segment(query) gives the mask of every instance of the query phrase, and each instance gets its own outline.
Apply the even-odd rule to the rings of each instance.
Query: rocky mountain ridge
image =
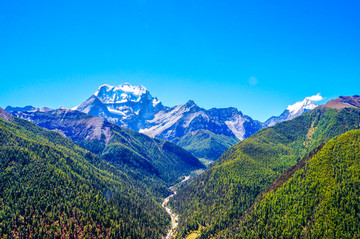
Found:
[[[183,137],[187,139],[182,141],[182,146],[199,158],[203,158],[204,154],[198,154],[199,148],[195,149],[191,147],[199,144],[199,137],[189,133],[204,130],[221,137],[212,137],[216,145],[221,144],[216,150],[211,157],[211,150],[215,150],[203,148],[199,151],[208,152],[205,159],[212,160],[223,153],[223,148],[228,148],[228,142],[234,142],[244,140],[262,128],[272,126],[279,122],[289,120],[294,118],[317,107],[316,103],[324,98],[319,94],[309,97],[292,105],[289,105],[281,115],[272,117],[263,123],[259,121],[255,120],[233,107],[225,108],[217,108],[205,109],[198,106],[194,101],[190,100],[185,104],[179,105],[172,107],[165,106],[142,85],[133,86],[127,82],[118,86],[113,86],[105,84],[100,86],[96,92],[85,101],[72,109],[88,114],[106,119],[108,122],[134,130],[154,138],[164,139],[176,143],[180,142]],[[21,111],[36,112],[34,111],[46,112],[52,109],[27,106],[23,108],[7,106],[6,110],[10,112]],[[195,144],[190,138],[194,136]],[[185,141],[189,145],[183,145]]]
[[[208,130],[216,134],[222,134],[227,136],[236,137],[241,141],[263,127],[261,123],[243,114],[235,108],[212,109],[206,110],[196,105],[194,101],[189,101],[185,104],[172,107],[165,106],[155,97],[151,96],[150,92],[142,85],[137,86],[133,86],[128,83],[125,83],[118,86],[102,85],[90,98],[73,109],[95,116],[102,117],[113,123],[138,131],[152,137],[173,141],[184,136],[189,132],[195,131],[201,129]]]

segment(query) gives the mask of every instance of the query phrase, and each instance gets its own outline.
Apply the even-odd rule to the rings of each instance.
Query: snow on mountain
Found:
[[[112,86],[105,84],[99,87],[98,91],[94,93],[95,96],[99,98],[102,102],[106,104],[123,103],[131,101],[134,102],[138,102],[141,100],[142,96],[146,94],[147,92],[146,88],[141,85],[137,86],[133,86],[128,83],[124,83],[124,84],[117,86]]]
[[[190,112],[192,107],[196,106],[193,101],[189,101],[187,104],[181,105],[176,106],[172,108],[167,108],[155,114],[153,119],[146,122],[146,127],[138,132],[143,133],[151,137],[159,137],[162,133],[162,138],[168,139],[177,137],[174,135],[170,135],[173,133],[168,130],[176,124],[180,120],[185,117],[185,113]]]
[[[185,104],[176,106],[172,108],[161,111],[155,115],[154,119],[146,122],[146,128],[139,131],[150,136],[173,141],[176,141],[185,136],[187,133],[199,130],[208,130],[214,133],[231,137],[237,137],[240,141],[251,135],[249,132],[255,132],[263,127],[261,123],[253,120],[249,117],[244,115],[236,109],[234,108],[217,109],[215,108],[208,110],[203,109],[196,105],[193,101],[190,101]],[[249,125],[253,125],[253,128],[249,129]]]
[[[307,97],[302,101],[296,103],[287,107],[286,110],[288,110],[291,116],[295,116],[295,117],[303,113],[304,113],[304,111],[308,110],[308,111],[313,109],[317,107],[317,105],[313,102],[317,102],[323,100],[323,97],[322,97],[319,92],[318,94],[313,96]]]
[[[308,97],[307,97],[302,101],[297,102],[293,105],[289,105],[283,113],[279,116],[274,116],[268,119],[265,123],[266,126],[272,126],[279,122],[290,120],[317,107],[318,105],[314,104],[324,99],[323,98],[318,92],[318,94]]]
[[[18,111],[21,112],[38,112],[36,111],[43,112],[47,112],[52,110],[51,108],[45,107],[38,108],[30,105],[23,107],[17,107],[7,106],[5,109],[6,111],[11,113],[12,112]]]
[[[96,116],[102,117],[113,123],[135,130],[150,136],[173,141],[177,141],[188,133],[194,131],[201,129],[205,129],[214,133],[232,137],[236,137],[241,140],[249,136],[264,126],[261,123],[253,120],[249,117],[244,115],[235,108],[205,110],[198,106],[191,100],[185,104],[176,106],[171,108],[165,106],[156,98],[151,96],[150,92],[143,86],[133,86],[127,83],[117,86],[103,85],[87,100],[73,109]]]
[[[125,83],[118,86],[112,86],[105,84],[99,87],[99,89],[87,100],[78,106],[74,107],[73,110],[76,110],[96,116],[102,117],[113,123],[130,128],[137,131],[143,128],[145,121],[153,118],[155,113],[156,113],[164,108],[161,103],[157,98],[151,96],[150,92],[142,85],[137,86],[133,86],[128,83]]]

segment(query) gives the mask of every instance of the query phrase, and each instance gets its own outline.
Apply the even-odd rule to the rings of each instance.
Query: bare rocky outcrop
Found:
[[[8,121],[11,121],[13,118],[13,116],[7,112],[2,108],[0,106],[0,117]]]

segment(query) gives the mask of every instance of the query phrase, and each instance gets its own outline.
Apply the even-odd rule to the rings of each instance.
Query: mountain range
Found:
[[[118,87],[105,86],[74,110],[27,107],[8,107],[0,112],[0,234],[8,237],[31,238],[57,237],[130,238],[164,238],[170,226],[170,216],[179,220],[175,224],[177,238],[277,238],[281,237],[324,238],[339,238],[358,237],[359,188],[360,96],[342,96],[317,107],[316,103],[323,98],[317,94],[287,107],[281,115],[270,119],[264,123],[254,120],[234,108],[205,110],[199,107],[192,101],[172,108],[164,106],[144,88],[125,84]],[[195,157],[181,147],[189,147],[194,155],[201,155],[209,159],[218,159],[207,168]],[[169,200],[166,208],[161,202],[165,198]]]
[[[196,105],[194,101],[190,100],[185,104],[172,107],[165,106],[142,85],[133,86],[127,82],[118,86],[103,85],[91,96],[86,101],[71,109],[106,119],[108,122],[134,130],[154,138],[162,139],[174,142],[190,152],[207,165],[215,160],[230,146],[250,136],[262,128],[272,126],[276,123],[292,119],[317,107],[316,102],[323,99],[319,94],[312,96],[288,106],[280,116],[273,116],[263,123],[259,121],[255,120],[233,107],[225,108],[214,108],[207,110]],[[37,108],[32,106],[20,107],[14,107],[8,106],[5,110],[9,112],[47,112],[53,110],[45,107]]]
[[[232,107],[219,109],[215,108],[207,110],[200,107],[190,100],[186,104],[170,107],[165,106],[143,86],[133,86],[128,83],[117,86],[103,85],[87,100],[72,109],[77,110],[95,116],[104,118],[110,122],[145,134],[152,137],[168,140],[177,143],[200,159],[211,162],[215,160],[230,146],[250,136],[262,128],[270,126],[283,121],[292,119],[316,107],[315,102],[323,99],[319,94],[311,97],[307,97],[302,101],[289,106],[280,116],[275,116],[262,123],[260,121],[254,120],[237,109]],[[218,145],[213,148],[212,145]]]

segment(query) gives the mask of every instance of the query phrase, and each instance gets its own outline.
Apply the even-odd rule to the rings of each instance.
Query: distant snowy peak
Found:
[[[319,106],[315,103],[324,99],[320,94],[319,92],[318,94],[308,97],[307,97],[302,101],[297,102],[293,105],[289,105],[283,113],[279,116],[274,116],[268,119],[264,124],[269,127],[275,125],[275,124],[283,121],[290,120]]]
[[[113,86],[105,84],[99,87],[99,88],[94,94],[102,103],[109,104],[113,104],[131,102],[139,102],[143,100],[153,101],[154,106],[161,102],[156,99],[152,97],[149,92],[145,87],[141,85],[137,86],[133,86],[129,83],[125,83],[118,86]]]
[[[168,108],[155,114],[154,119],[147,121],[144,129],[141,129],[140,132],[152,137],[155,137],[172,141],[176,141],[186,135],[187,133],[199,130],[207,130],[213,133],[231,137],[235,137],[241,140],[249,136],[263,127],[262,123],[254,120],[243,114],[235,108],[223,108],[219,109],[215,108],[208,110],[201,108],[194,103],[194,101],[190,100],[185,104],[176,106],[172,108]]]
[[[45,112],[52,111],[53,109],[46,107],[42,107],[40,108],[29,105],[28,106],[22,107],[16,107],[8,106],[4,109],[9,113],[17,111],[24,112],[34,112],[38,111],[41,112]]]
[[[319,92],[318,94],[313,96],[307,97],[302,101],[296,102],[295,104],[291,105],[290,105],[285,109],[289,111],[290,115],[295,116],[302,114],[305,111],[309,111],[317,107],[318,106],[314,103],[323,100],[323,97],[322,97]]]

